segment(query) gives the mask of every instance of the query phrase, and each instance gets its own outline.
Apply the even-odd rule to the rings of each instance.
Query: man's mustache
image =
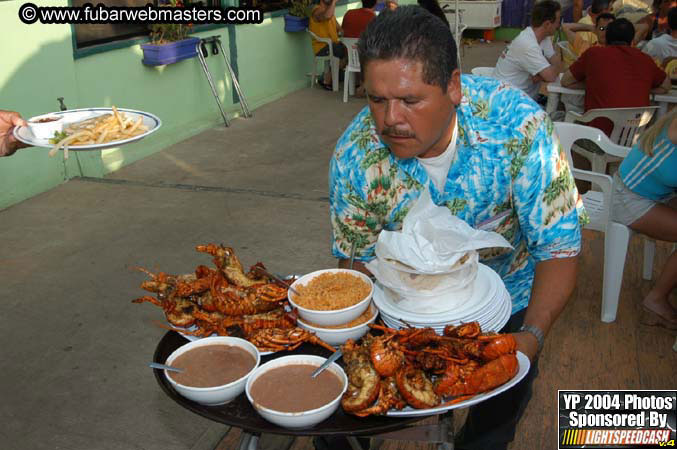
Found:
[[[402,130],[398,130],[397,128],[393,127],[389,127],[385,126],[381,132],[382,136],[403,137],[410,138],[414,138],[416,135],[408,131]]]

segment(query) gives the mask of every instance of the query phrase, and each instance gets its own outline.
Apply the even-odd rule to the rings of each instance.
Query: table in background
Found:
[[[244,430],[239,449],[255,450],[258,444],[258,436],[262,433],[302,436],[327,436],[366,437],[413,440],[420,435],[422,442],[439,442],[442,448],[453,449],[453,409],[442,415],[437,425],[409,426],[430,416],[422,417],[394,418],[382,416],[370,416],[363,418],[347,414],[340,408],[326,420],[311,428],[298,430],[283,428],[264,420],[252,406],[244,393],[225,405],[213,406],[202,405],[187,399],[178,394],[167,380],[162,370],[154,369],[156,380],[164,392],[178,404],[195,413],[211,420]],[[163,364],[174,350],[188,342],[184,337],[170,330],[163,337],[156,348],[153,361]],[[304,344],[296,350],[283,354],[312,354],[328,358],[330,352],[326,349],[308,344]],[[261,365],[280,355],[271,355],[261,356]]]
[[[547,98],[546,112],[550,115],[557,110],[561,94],[585,95],[585,89],[574,89],[561,86],[560,80],[557,81],[547,84],[546,89],[548,94]],[[667,113],[668,105],[671,104],[677,103],[677,89],[671,89],[668,93],[662,94],[651,94],[650,97],[652,103],[658,105],[659,109],[655,117],[660,117]]]

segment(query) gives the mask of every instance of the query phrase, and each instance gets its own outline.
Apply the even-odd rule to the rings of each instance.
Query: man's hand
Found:
[[[18,148],[26,147],[26,145],[17,140],[13,135],[13,128],[17,126],[27,126],[26,121],[20,117],[19,113],[11,111],[0,110],[0,157],[12,155]]]
[[[512,333],[513,336],[517,344],[517,350],[523,353],[533,362],[538,350],[538,341],[534,335],[528,332],[524,331],[522,332]]]
[[[334,20],[336,1],[338,0],[321,0],[319,4],[314,8],[312,14],[315,21],[322,22],[329,20]]]

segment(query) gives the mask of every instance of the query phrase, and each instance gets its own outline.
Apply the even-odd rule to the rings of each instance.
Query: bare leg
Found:
[[[677,252],[673,252],[654,286],[643,301],[643,305],[666,320],[668,325],[677,327],[677,313],[668,301],[668,297],[673,289],[677,286]],[[673,199],[668,206],[659,204],[650,209],[645,215],[630,225],[632,229],[654,238],[671,242],[677,242],[677,200]]]

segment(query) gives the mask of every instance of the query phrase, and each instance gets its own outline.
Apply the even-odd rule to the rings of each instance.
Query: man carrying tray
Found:
[[[516,425],[530,397],[532,382],[537,373],[536,359],[544,337],[564,307],[574,287],[581,241],[580,222],[587,220],[566,159],[553,132],[553,125],[543,110],[523,92],[497,80],[463,75],[457,70],[456,47],[450,31],[440,20],[418,6],[404,6],[376,17],[361,36],[358,46],[369,106],[358,113],[339,140],[330,164],[330,215],[332,230],[332,252],[339,260],[339,267],[346,267],[354,247],[356,268],[366,271],[363,263],[375,258],[374,247],[381,230],[400,230],[402,221],[425,188],[436,205],[446,205],[452,213],[474,227],[501,233],[515,249],[491,249],[491,253],[480,253],[481,261],[499,273],[512,297],[512,317],[502,332],[513,332],[519,349],[532,360],[531,370],[524,380],[508,391],[472,408],[456,449],[502,449],[513,439]]]

